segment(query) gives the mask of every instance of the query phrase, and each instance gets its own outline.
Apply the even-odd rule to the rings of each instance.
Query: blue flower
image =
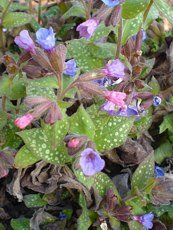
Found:
[[[75,61],[76,60],[72,59],[70,60],[66,62],[65,61],[66,68],[64,72],[64,74],[68,75],[72,77],[76,75],[77,71],[76,70],[76,66],[77,66]]]
[[[154,96],[153,99],[153,104],[156,108],[157,107],[160,105],[162,101],[160,97],[158,96]]]
[[[60,212],[59,215],[59,220],[62,221],[67,218],[66,214],[65,214],[62,212]]]
[[[53,31],[53,28],[51,27],[48,29],[44,28],[40,28],[36,33],[37,42],[41,47],[47,51],[51,51],[55,46],[55,35]]]
[[[120,1],[118,0],[102,0],[102,2],[106,3],[104,4],[110,7],[112,7],[116,6],[120,4]]]
[[[154,217],[153,213],[149,212],[151,213],[148,213],[144,215],[137,216],[133,216],[133,220],[134,220],[140,223],[144,226],[145,226],[146,229],[149,230],[147,229],[152,229],[153,225],[153,224],[152,222]]]
[[[154,173],[156,178],[159,177],[164,177],[164,172],[162,168],[158,166],[155,166],[155,168]]]

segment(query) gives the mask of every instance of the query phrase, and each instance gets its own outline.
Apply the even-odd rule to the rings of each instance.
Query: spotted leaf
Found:
[[[135,221],[131,221],[129,222],[128,223],[129,229],[132,230],[146,230],[146,228],[142,225],[139,223]]]
[[[17,152],[17,153],[15,157],[15,159],[14,164],[16,168],[26,168],[31,165],[37,162],[37,161],[41,160],[41,159],[35,156],[27,149],[25,145]]]
[[[31,21],[32,17],[31,15],[24,13],[15,12],[11,12],[7,14],[6,15],[3,21],[3,26],[6,28],[10,29],[12,28],[21,26],[27,24]]]
[[[123,7],[122,14],[123,18],[127,19],[131,18],[135,18],[138,14],[146,9],[150,1],[151,0],[126,0],[124,4],[123,3]]]
[[[114,193],[118,198],[119,196],[118,192],[114,184],[110,178],[105,174],[101,172],[96,174],[95,173],[93,186],[95,193],[97,193],[100,197],[104,197],[105,196],[108,189],[112,189]]]
[[[71,161],[71,157],[68,155],[67,150],[64,144],[64,143],[59,144],[57,148],[57,143],[53,143],[53,145],[51,144],[49,140],[50,134],[48,134],[48,130],[46,133],[43,129],[39,128],[33,128],[35,129],[26,130],[19,132],[18,135],[22,138],[25,143],[27,148],[32,152],[34,156],[39,158],[49,163],[56,164],[63,164]]]
[[[71,117],[70,122],[70,128],[69,132],[72,133],[77,134],[81,134],[85,135],[91,139],[93,139],[95,132],[95,127],[93,122],[89,115],[86,111],[83,106],[80,106],[75,114]]]
[[[90,46],[89,45],[89,41],[85,41],[87,40],[83,38],[79,39],[75,39],[70,41],[69,40],[67,44],[68,54],[68,58],[74,58],[81,70],[85,72],[94,69],[99,68],[103,66],[103,59],[97,58],[92,55]]]
[[[104,23],[100,23],[100,25],[98,26],[90,40],[93,41],[98,41],[99,39],[107,37],[113,28],[112,26],[108,26],[106,27]],[[104,44],[103,42],[102,44]]]
[[[162,15],[166,17],[171,24],[173,23],[173,8],[169,3],[168,5],[167,1],[163,0],[154,0],[154,3],[157,8]]]
[[[87,177],[83,174],[82,170],[78,169],[79,170],[74,170],[74,173],[78,180],[89,189],[91,188],[94,183],[94,178],[92,177]]]
[[[35,81],[30,81],[32,80],[28,81],[28,84],[26,88],[26,92],[27,96],[41,96],[47,98],[51,100],[56,100],[56,97],[54,91],[51,87],[44,87],[41,82]]]
[[[44,206],[48,203],[42,199],[41,194],[28,194],[30,195],[25,195],[24,198],[24,202],[26,206],[26,207],[31,208],[43,207]]]
[[[30,230],[30,220],[28,218],[22,217],[21,218],[15,219],[11,219],[11,220],[10,224],[13,230],[25,230],[23,229],[27,230]]]
[[[132,117],[129,118],[125,117],[115,117],[109,116],[106,114],[102,114],[101,116],[97,117],[96,116],[93,120],[95,124],[96,129],[94,139],[94,141],[96,145],[98,151],[102,152],[106,150],[110,150],[123,144],[126,140],[129,133],[134,122],[134,118]]]
[[[128,39],[129,38],[133,35],[137,34],[137,33],[139,30],[142,24],[142,14],[139,14],[139,15],[132,19],[124,20],[123,23],[123,29],[122,40],[122,44],[124,45]]]
[[[155,166],[154,159],[154,154],[150,154],[150,155],[146,157],[142,163],[140,164],[136,170],[133,175],[131,184],[132,190],[132,192],[135,192],[136,188],[139,190],[143,190],[148,183],[151,177],[152,178],[154,175],[154,164]]]

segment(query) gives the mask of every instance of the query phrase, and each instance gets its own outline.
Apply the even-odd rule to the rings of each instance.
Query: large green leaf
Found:
[[[41,160],[41,159],[35,156],[27,149],[25,145],[17,152],[17,153],[15,157],[15,159],[14,164],[16,168],[26,168],[31,165],[37,162],[37,161]]]
[[[156,149],[155,150],[154,154],[155,158],[155,161],[159,164],[161,164],[164,159],[166,158],[173,157],[173,151],[172,144],[167,140]]]
[[[76,61],[81,70],[86,72],[87,71],[94,69],[101,68],[103,65],[103,60],[99,58],[93,57],[91,50],[91,48],[89,45],[89,41],[83,38],[79,39],[75,39],[67,42],[68,56],[68,58],[74,58]]]
[[[128,117],[114,116],[110,116],[104,113],[99,113],[102,115],[93,117],[93,119],[95,126],[96,130],[95,132],[94,141],[96,145],[98,151],[101,151],[110,150],[123,144],[126,140],[129,133],[134,122],[134,117]]]
[[[142,225],[139,223],[135,221],[131,221],[129,222],[128,223],[129,229],[132,230],[146,230],[146,228]]]
[[[31,208],[43,207],[44,206],[48,203],[42,199],[41,194],[28,194],[30,195],[25,195],[24,198],[24,202],[26,206],[26,207]]]
[[[168,4],[166,0],[154,0],[154,3],[157,8],[162,15],[166,17],[171,24],[173,23],[173,7],[169,4]]]
[[[127,19],[131,18],[135,18],[138,14],[146,9],[150,1],[151,0],[126,0],[124,4],[123,3],[123,7],[122,14],[123,18]]]
[[[8,5],[9,1],[10,0],[0,0],[0,8],[1,6],[4,11]]]
[[[11,220],[10,224],[13,230],[30,230],[30,220],[28,218],[22,217],[21,218],[15,219],[11,219]]]
[[[129,38],[133,35],[137,34],[141,27],[142,23],[142,14],[139,14],[139,15],[132,19],[123,20],[123,27],[122,40],[122,44],[124,45],[128,39]]]
[[[148,182],[154,175],[154,164],[155,166],[154,159],[154,154],[150,154],[150,155],[146,157],[138,167],[134,173],[132,179],[131,183],[132,191],[133,192],[137,191],[136,190],[136,189],[141,190],[143,190],[148,183]]]
[[[10,29],[16,27],[22,26],[29,23],[31,21],[32,17],[31,15],[24,13],[14,12],[10,12],[12,13],[8,13],[5,17],[3,21],[3,26],[6,28]]]
[[[19,132],[18,135],[23,139],[25,143],[27,148],[31,151],[33,155],[47,162],[54,164],[63,164],[71,161],[72,159],[68,154],[64,142],[59,140],[68,132],[68,127],[67,122],[68,121],[64,120],[64,124],[62,121],[61,125],[57,125],[56,128],[54,126],[48,129],[47,127],[44,129],[40,128],[36,128]]]
[[[106,43],[91,43],[89,44],[91,52],[93,56],[93,57],[103,59],[109,59],[107,60],[113,59],[115,58],[116,48],[116,44],[114,43],[104,42]]]
[[[113,27],[111,26],[105,26],[105,25],[104,23],[100,23],[96,30],[95,31],[90,39],[92,41],[98,41],[100,39],[107,37],[109,34],[113,29]],[[102,44],[104,44],[103,42]]]
[[[167,115],[163,117],[163,121],[159,127],[160,129],[160,133],[162,133],[167,130],[168,130],[173,133],[173,115]]]
[[[77,134],[81,134],[85,135],[91,139],[93,139],[95,132],[95,127],[93,122],[86,110],[85,110],[83,106],[80,106],[77,111],[70,119],[70,128],[69,132],[72,133]]]
[[[61,17],[65,20],[71,17],[80,17],[85,18],[86,16],[86,14],[84,6],[81,2],[74,2],[75,4],[70,8],[69,9],[69,10],[65,12],[65,14]]]

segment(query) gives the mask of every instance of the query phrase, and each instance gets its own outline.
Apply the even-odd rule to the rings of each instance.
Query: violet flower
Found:
[[[118,0],[103,0],[101,1],[105,3],[104,4],[110,7],[112,7],[116,6],[120,4],[120,1]]]
[[[148,213],[144,215],[137,216],[133,216],[133,220],[134,220],[140,223],[147,228],[146,229],[146,230],[151,229],[152,229],[153,225],[153,224],[152,222],[154,217],[153,213],[149,212],[151,213]]]
[[[76,32],[77,31],[78,31],[80,35],[80,37],[86,37],[84,38],[89,39],[91,37],[98,26],[99,24],[99,20],[96,18],[91,18],[77,26]]]
[[[48,29],[44,28],[40,28],[36,33],[37,42],[44,50],[48,51],[52,51],[55,46],[55,35],[53,31],[53,28],[51,27]]]
[[[33,115],[29,113],[27,114],[26,114],[14,120],[16,121],[14,122],[15,124],[18,128],[23,129],[29,125],[34,119]]]
[[[160,97],[158,96],[154,96],[153,99],[153,104],[156,108],[157,107],[160,105],[162,101]]]
[[[75,61],[76,60],[72,59],[70,60],[66,62],[65,61],[66,68],[64,72],[64,74],[68,75],[72,77],[76,75],[77,71],[76,70],[76,66],[77,66]]]
[[[20,36],[15,37],[14,42],[20,47],[31,53],[35,53],[35,49],[36,47],[33,40],[32,39],[29,35],[28,31],[26,30],[22,30],[19,35]]]
[[[162,168],[158,166],[155,166],[155,168],[154,173],[156,178],[160,177],[164,177],[165,174]]]
[[[104,167],[105,166],[105,162],[99,155],[99,154],[92,149],[90,148],[86,148],[81,154],[80,160],[79,163],[82,169],[83,173],[87,176],[92,176],[96,173],[101,171]]]
[[[108,63],[103,70],[104,74],[109,77],[116,78],[124,78],[125,75],[124,70],[125,68],[123,63],[118,59],[117,59],[113,61],[109,61]]]

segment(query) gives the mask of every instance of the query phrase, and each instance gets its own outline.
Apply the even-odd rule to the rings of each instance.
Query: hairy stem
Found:
[[[150,0],[150,2],[144,14],[143,19],[143,24],[144,24],[147,18],[149,12],[153,3],[153,0]]]
[[[42,0],[39,0],[38,7],[38,23],[40,24],[41,20],[41,16],[42,6],[41,2],[42,4]]]
[[[118,59],[120,55],[121,51],[121,47],[122,37],[122,33],[123,25],[122,16],[120,16],[120,21],[118,27],[118,39],[117,44],[116,55],[116,59]]]

